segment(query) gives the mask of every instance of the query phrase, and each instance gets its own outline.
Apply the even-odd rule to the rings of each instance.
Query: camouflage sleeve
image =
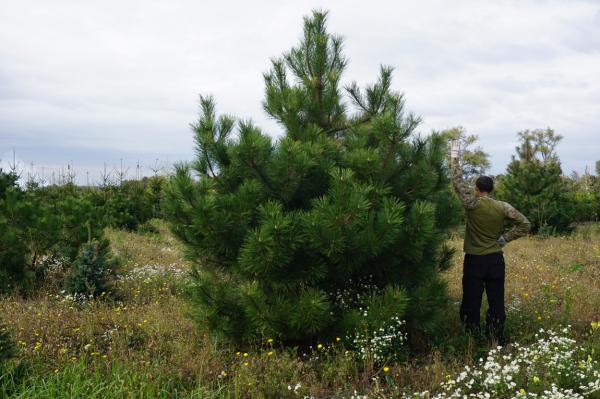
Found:
[[[453,185],[455,190],[462,202],[464,207],[467,209],[473,209],[477,205],[478,201],[477,197],[474,194],[473,190],[464,180],[461,172],[458,158],[454,157],[456,158],[451,158],[450,167],[450,172]]]
[[[507,218],[515,222],[515,226],[506,233],[503,236],[506,242],[509,242],[526,235],[530,230],[531,225],[528,219],[521,213],[508,203],[500,201],[502,207]]]

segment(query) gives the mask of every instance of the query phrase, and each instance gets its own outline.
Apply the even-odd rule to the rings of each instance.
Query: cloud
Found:
[[[406,94],[408,108],[423,116],[422,132],[459,125],[480,136],[483,147],[492,154],[493,172],[503,171],[516,144],[516,131],[550,126],[566,137],[558,149],[566,172],[593,164],[599,153],[600,74],[600,8],[595,1],[501,0],[496,2],[427,0],[421,1],[353,1],[257,2],[131,1],[61,2],[43,3],[25,0],[5,5],[0,22],[0,154],[7,154],[14,146],[24,162],[55,167],[71,161],[96,173],[105,161],[114,165],[122,159],[132,168],[139,158],[150,164],[158,159],[190,159],[193,155],[193,143],[189,125],[197,116],[197,94],[215,94],[219,111],[253,119],[268,133],[278,137],[282,130],[262,111],[263,86],[262,73],[269,68],[269,60],[295,45],[301,33],[302,17],[315,8],[330,9],[330,30],[342,34],[350,62],[344,81],[373,82],[381,63],[395,67],[394,87]]]

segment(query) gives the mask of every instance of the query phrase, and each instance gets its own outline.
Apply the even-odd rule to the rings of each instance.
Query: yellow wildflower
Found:
[[[385,373],[389,372],[389,367],[387,366],[386,365],[383,369],[383,370]]]

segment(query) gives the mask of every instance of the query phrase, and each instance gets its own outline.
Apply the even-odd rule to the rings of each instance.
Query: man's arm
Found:
[[[467,209],[473,209],[479,201],[474,194],[473,190],[463,179],[458,156],[458,141],[451,142],[450,159],[450,173],[453,186],[455,190],[462,202],[464,207]]]
[[[499,201],[504,211],[506,217],[511,220],[515,222],[515,226],[506,233],[501,237],[507,243],[523,236],[527,235],[530,230],[531,225],[528,219],[522,214],[509,204],[505,202]]]

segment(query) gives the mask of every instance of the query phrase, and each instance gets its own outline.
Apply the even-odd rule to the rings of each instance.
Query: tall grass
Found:
[[[59,291],[59,285],[49,283],[46,290],[25,299],[17,296],[0,298],[0,314],[19,350],[18,360],[12,362],[0,379],[0,397],[31,398],[182,398],[365,397],[374,398],[397,397],[409,392],[439,392],[443,383],[461,371],[465,365],[475,365],[480,357],[485,357],[490,348],[485,342],[476,342],[463,334],[458,319],[458,304],[461,292],[462,258],[456,257],[452,268],[445,275],[453,301],[447,310],[447,329],[443,335],[434,338],[428,353],[417,354],[399,363],[388,362],[378,367],[346,351],[344,342],[322,342],[323,347],[300,352],[292,348],[280,348],[268,342],[257,342],[250,348],[233,348],[220,344],[188,319],[189,306],[182,294],[190,264],[183,260],[181,248],[162,224],[157,223],[157,232],[142,234],[113,230],[106,231],[114,251],[126,261],[116,291],[98,299],[72,298]],[[549,329],[571,324],[574,338],[596,360],[600,351],[600,253],[600,232],[589,227],[569,237],[529,238],[510,243],[505,252],[507,266],[506,297],[508,314],[507,327],[511,340],[525,345],[534,341],[539,328]],[[461,242],[456,238],[449,245],[461,246]]]

